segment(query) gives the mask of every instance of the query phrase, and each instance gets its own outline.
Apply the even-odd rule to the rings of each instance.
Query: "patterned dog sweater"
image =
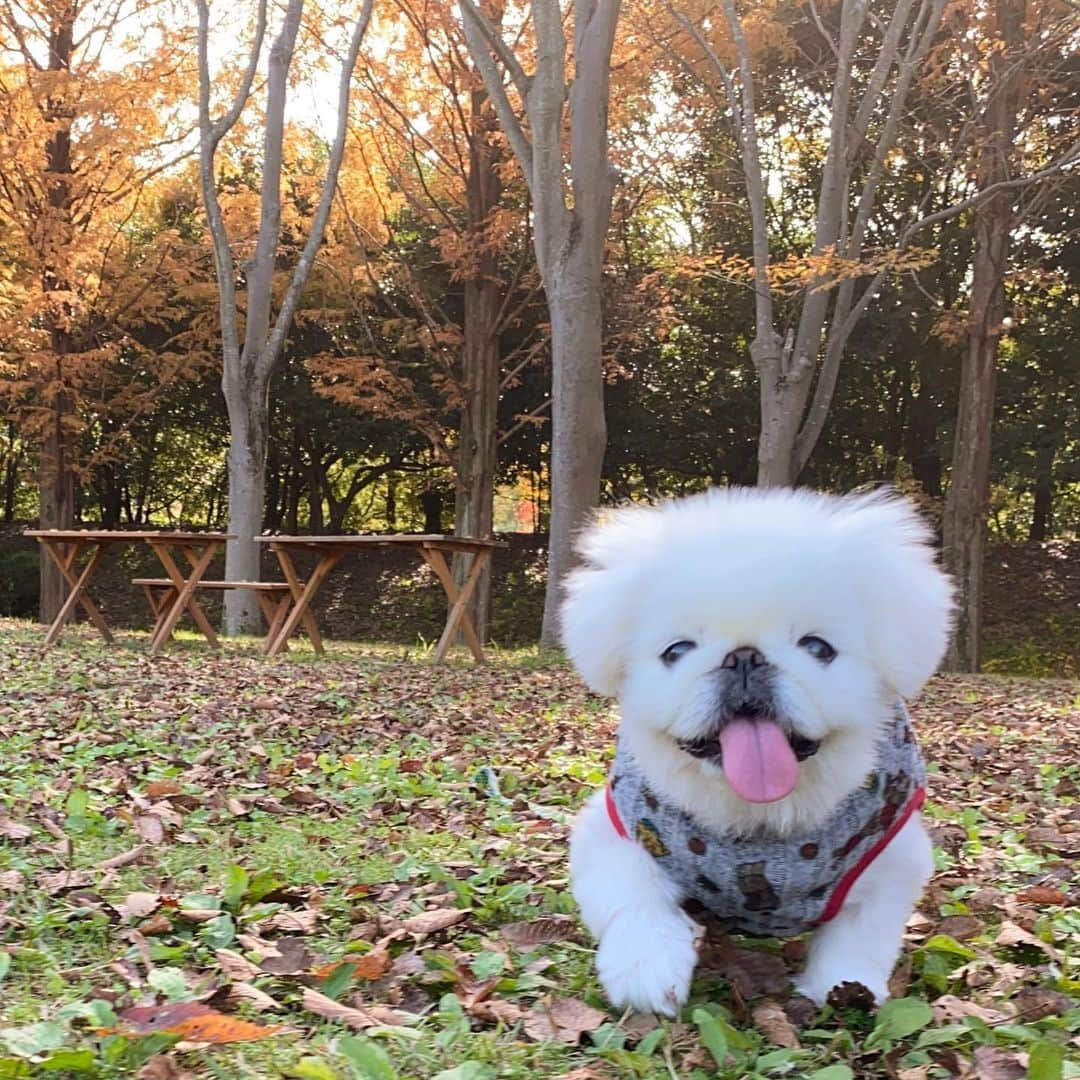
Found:
[[[711,830],[651,791],[639,765],[620,741],[609,778],[606,797],[609,816],[619,836],[639,842],[680,886],[683,905],[691,915],[708,915],[730,930],[751,935],[781,937],[797,935],[836,916],[856,879],[892,840],[925,798],[925,770],[905,707],[901,704],[877,743],[877,763],[860,787],[848,795],[821,825],[783,837],[755,834],[746,836]]]

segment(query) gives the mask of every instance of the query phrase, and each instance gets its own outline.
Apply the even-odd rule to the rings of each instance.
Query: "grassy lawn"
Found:
[[[574,811],[603,777],[615,730],[610,707],[587,694],[569,668],[523,653],[497,655],[488,667],[430,667],[422,651],[333,644],[324,661],[298,647],[291,658],[267,663],[252,645],[229,643],[223,656],[188,638],[160,659],[146,656],[144,635],[129,634],[109,648],[80,628],[43,656],[39,626],[0,620],[0,1077],[77,1076],[179,1080],[192,1077],[431,1078],[771,1077],[1032,1078],[1080,1077],[1080,683],[999,678],[938,678],[913,710],[933,770],[929,814],[938,844],[938,874],[911,926],[893,1003],[874,1016],[853,1003],[806,1015],[785,984],[800,958],[801,942],[716,941],[709,944],[691,1002],[675,1023],[610,1012],[593,975],[591,946],[575,918],[566,878],[566,840]]]

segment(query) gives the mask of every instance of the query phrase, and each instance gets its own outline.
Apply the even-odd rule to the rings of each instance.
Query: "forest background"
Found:
[[[539,635],[552,501],[553,440],[568,460],[596,463],[583,504],[693,492],[712,484],[801,483],[836,490],[889,482],[917,499],[941,530],[945,561],[961,581],[961,628],[953,665],[1075,675],[1080,638],[1075,538],[1080,526],[1080,314],[1077,220],[1077,8],[1067,0],[774,0],[551,4],[394,0],[337,8],[307,2],[212,7],[110,0],[6,0],[0,7],[0,615],[51,611],[59,592],[18,532],[24,524],[227,528],[237,449],[262,446],[256,530],[522,533],[496,564],[493,602],[482,597],[477,620],[505,645]],[[555,219],[561,253],[600,222],[602,336],[582,359],[603,392],[603,412],[587,431],[551,427],[553,391],[571,364],[556,344],[568,321],[546,251]],[[368,585],[326,596],[332,628],[353,636],[416,628],[394,603],[437,619],[437,595],[406,568],[376,561],[352,570]],[[123,563],[107,592],[131,623],[141,620]],[[988,535],[992,639],[982,642],[984,541]],[[580,505],[551,530],[564,539],[580,519]]]

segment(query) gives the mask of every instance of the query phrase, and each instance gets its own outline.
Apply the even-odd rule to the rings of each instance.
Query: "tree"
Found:
[[[0,68],[0,227],[7,274],[0,284],[0,388],[5,412],[38,450],[39,518],[42,528],[70,528],[75,524],[77,479],[87,464],[79,455],[79,434],[99,416],[121,414],[132,401],[107,374],[119,357],[136,355],[155,370],[155,385],[167,384],[187,362],[163,345],[158,356],[141,351],[131,335],[133,325],[171,289],[183,286],[187,272],[171,258],[174,238],[167,229],[145,239],[138,228],[149,181],[186,153],[179,144],[185,134],[178,107],[187,75],[183,29],[168,25],[161,6],[91,0],[45,0],[32,4],[0,5],[0,47],[15,61]],[[62,602],[65,582],[51,560],[41,560],[41,618],[50,621]],[[127,34],[127,22],[138,14],[147,37],[136,46]],[[92,403],[92,391],[111,390]]]
[[[943,519],[943,558],[957,585],[957,617],[947,664],[956,670],[977,671],[980,667],[983,572],[998,354],[1006,311],[1006,282],[1014,234],[1036,208],[1045,205],[1046,183],[1056,178],[1062,166],[1080,158],[1080,145],[1075,141],[1057,163],[1046,167],[1046,144],[1055,145],[1075,127],[1073,89],[1068,80],[1068,55],[1075,31],[1074,14],[1053,0],[994,0],[979,10],[978,74],[970,76],[970,94],[980,106],[971,156],[975,188],[983,195],[973,210],[975,237],[952,466]],[[1030,162],[1033,148],[1045,168],[1025,171],[1025,156]]]
[[[325,179],[303,248],[293,269],[277,311],[273,313],[281,227],[281,184],[288,85],[304,8],[303,0],[289,0],[277,36],[269,51],[261,169],[260,218],[254,253],[244,267],[244,332],[241,344],[236,268],[215,184],[215,155],[222,140],[236,124],[250,96],[267,26],[267,1],[260,0],[248,61],[229,109],[215,121],[211,117],[211,79],[209,65],[209,0],[197,0],[198,15],[200,175],[203,198],[212,240],[219,297],[223,363],[222,386],[229,416],[229,531],[237,537],[227,546],[225,576],[230,580],[260,580],[259,547],[254,538],[262,531],[268,434],[268,397],[270,380],[281,363],[287,337],[326,228],[345,149],[351,81],[359,50],[370,20],[374,0],[365,0],[350,36],[339,79],[337,130],[328,156]],[[225,632],[235,634],[256,626],[261,616],[247,592],[235,589],[226,595]]]
[[[573,535],[598,500],[606,436],[604,413],[602,352],[603,316],[601,298],[604,251],[615,181],[608,155],[608,106],[611,57],[620,10],[620,0],[576,0],[574,4],[574,78],[568,86],[562,14],[557,0],[532,0],[530,7],[536,59],[533,73],[529,76],[495,24],[472,0],[460,0],[465,30],[471,53],[533,198],[534,247],[550,313],[552,356],[551,510],[548,569],[541,646],[556,645],[562,582],[571,567]],[[563,126],[566,101],[570,112],[569,161],[564,151]],[[514,107],[504,77],[508,78],[520,101],[520,111]]]

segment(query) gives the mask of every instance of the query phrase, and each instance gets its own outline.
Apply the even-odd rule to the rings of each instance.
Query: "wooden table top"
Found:
[[[237,538],[235,534],[208,532],[194,532],[159,530],[25,530],[23,535],[35,538],[63,540],[88,540],[110,542],[162,540],[176,542],[225,541]]]
[[[440,546],[450,548],[493,548],[507,546],[497,540],[464,537],[439,534],[367,534],[330,536],[324,535],[291,536],[281,535],[264,535],[255,537],[256,542],[277,543],[292,547],[306,547],[315,548],[323,546],[395,546]]]

